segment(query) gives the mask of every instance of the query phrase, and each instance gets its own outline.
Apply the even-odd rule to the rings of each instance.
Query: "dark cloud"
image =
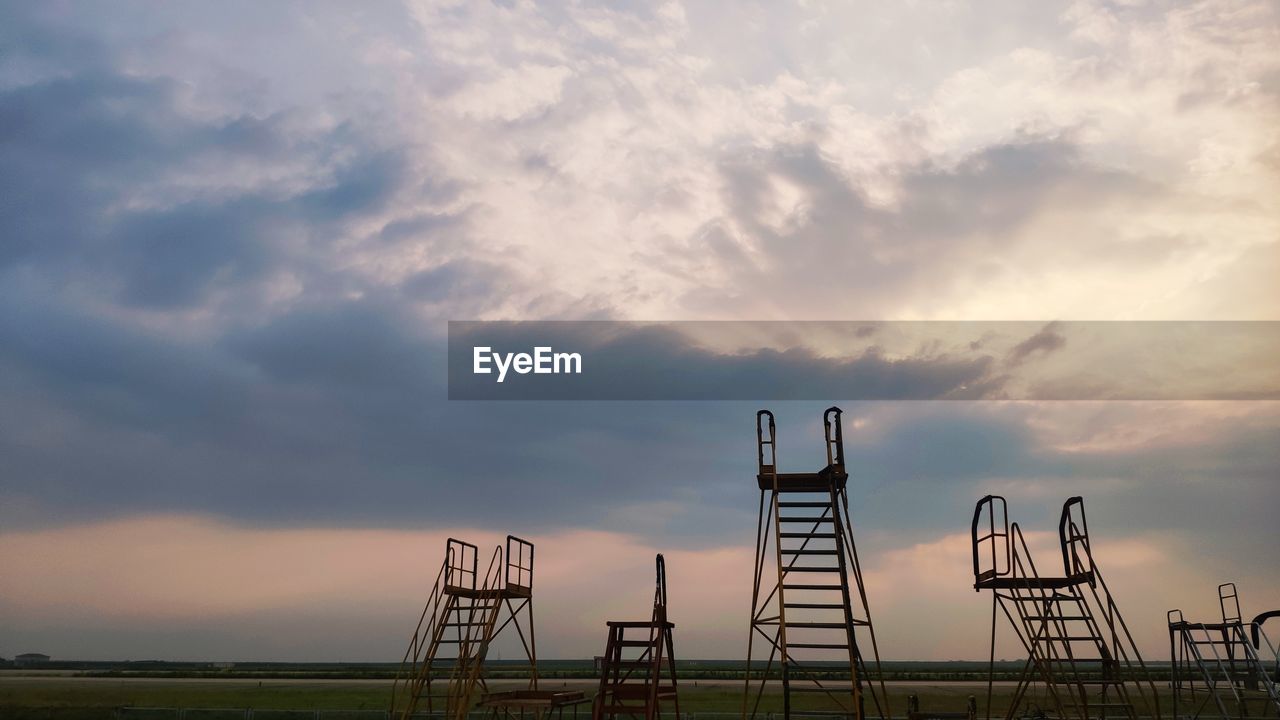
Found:
[[[729,216],[699,232],[697,249],[711,252],[729,279],[722,287],[693,290],[685,302],[710,313],[731,312],[733,308],[777,308],[794,315],[828,315],[832,310],[874,317],[900,305],[903,300],[987,283],[1013,265],[1028,271],[1060,261],[1099,260],[1126,266],[1148,265],[1184,248],[1180,242],[1147,242],[1140,253],[1107,237],[1082,237],[1029,258],[1019,254],[1028,241],[1021,231],[1044,211],[1096,211],[1120,203],[1141,208],[1170,192],[1140,176],[1092,164],[1070,135],[1029,136],[977,150],[951,166],[926,161],[900,169],[896,205],[872,203],[866,192],[811,143],[736,154],[720,164]],[[777,210],[772,178],[785,178],[804,194],[799,209],[780,226],[771,219]]]
[[[167,78],[140,78],[112,72],[108,66],[68,77],[57,77],[0,92],[0,186],[10,189],[0,207],[0,271],[21,264],[59,281],[91,287],[125,304],[155,308],[188,307],[200,304],[213,287],[246,288],[280,268],[303,269],[348,234],[344,221],[383,209],[405,183],[404,160],[345,126],[311,136],[284,128],[291,121],[285,116],[198,117],[181,109],[179,84]],[[310,186],[292,189],[242,185],[241,175],[287,161],[314,165],[321,176]],[[168,182],[183,175],[225,177],[223,186],[203,181],[207,187],[195,191],[170,188]]]
[[[1046,355],[1061,349],[1066,345],[1066,338],[1057,332],[1057,323],[1050,323],[1037,333],[1018,344],[1009,352],[1006,362],[1011,365],[1019,365],[1034,354]]]

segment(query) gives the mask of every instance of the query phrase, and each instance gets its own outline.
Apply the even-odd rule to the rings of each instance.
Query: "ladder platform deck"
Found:
[[[773,490],[775,478],[778,492],[828,492],[832,489],[840,490],[846,486],[848,478],[847,472],[829,466],[821,471],[814,473],[780,473],[762,472],[757,475],[758,485],[761,490]]]
[[[1088,571],[1063,577],[1037,577],[991,576],[980,578],[974,585],[975,589],[1058,589],[1073,587],[1088,583],[1092,580],[1094,575],[1092,571]],[[1017,599],[1029,602],[1036,601],[1050,601],[1067,598],[1052,598],[1029,597]]]
[[[480,589],[448,585],[444,589],[444,594],[471,599],[525,599],[530,598],[532,594],[531,589],[520,586],[512,585],[499,589]]]

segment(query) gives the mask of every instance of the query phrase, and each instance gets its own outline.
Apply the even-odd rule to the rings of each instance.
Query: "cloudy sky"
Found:
[[[539,653],[579,658],[600,652],[605,618],[646,615],[653,552],[667,553],[680,656],[740,658],[746,639],[755,508],[753,402],[490,403],[446,401],[445,321],[468,319],[779,320],[1280,320],[1280,9],[1272,2],[717,3],[0,3],[0,642],[0,657],[34,650],[65,658],[397,660],[451,534],[490,546],[510,531],[538,543]],[[1164,609],[1212,618],[1218,582],[1238,581],[1247,615],[1280,605],[1273,555],[1280,532],[1280,405],[1273,401],[1063,402],[846,402],[855,523],[884,656],[894,659],[983,658],[988,601],[970,590],[967,523],[978,496],[1002,492],[1028,530],[1049,532],[1067,495],[1084,495],[1100,563],[1146,653],[1164,657]],[[783,466],[814,470],[821,460],[820,403],[776,403]]]

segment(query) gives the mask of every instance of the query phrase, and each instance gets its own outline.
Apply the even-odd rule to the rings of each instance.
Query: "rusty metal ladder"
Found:
[[[1059,539],[1064,567],[1062,576],[1044,576],[1038,571],[1019,525],[1008,521],[1006,500],[989,494],[976,505],[971,529],[975,590],[993,590],[990,671],[994,678],[994,655],[998,611],[1004,612],[1028,655],[1006,718],[1012,720],[1023,704],[1031,701],[1033,684],[1041,683],[1044,697],[1060,717],[1095,720],[1118,717],[1137,720],[1140,705],[1144,716],[1161,717],[1155,686],[1113,598],[1093,560],[1081,497],[1072,497],[1064,504],[1059,524]],[[992,683],[989,678],[986,717],[991,713]]]
[[[869,697],[878,716],[889,716],[886,693],[879,677],[879,659],[849,517],[841,413],[835,406],[823,413],[827,465],[819,473],[781,474],[776,465],[776,424],[771,411],[757,412],[758,484],[761,490],[761,517],[758,525],[756,566],[743,719],[759,714],[766,684],[776,677],[782,684],[782,717],[817,715],[863,719]],[[763,669],[753,677],[753,645],[758,634],[764,638],[770,651]],[[870,669],[862,655],[858,632],[867,634],[874,664]],[[775,572],[765,572],[770,559]],[[772,573],[772,586],[763,579]]]
[[[674,628],[667,615],[667,583],[664,557],[659,553],[656,557],[656,583],[652,614],[649,621],[607,621],[608,637],[602,665],[598,692],[593,702],[593,720],[613,719],[621,716],[657,720],[664,703],[670,702],[674,713],[679,717],[679,705],[672,632]]]

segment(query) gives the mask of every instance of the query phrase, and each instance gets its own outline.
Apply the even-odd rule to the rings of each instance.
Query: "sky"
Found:
[[[398,660],[452,535],[490,548],[510,532],[537,543],[537,640],[542,658],[599,655],[606,619],[648,615],[653,553],[666,553],[680,657],[741,658],[746,642],[755,511],[753,402],[449,402],[444,348],[448,320],[1280,321],[1280,9],[1272,2],[1083,2],[723,3],[450,2],[0,3],[0,615],[0,656],[40,651],[61,659]],[[1164,658],[1166,609],[1213,620],[1219,582],[1237,581],[1247,616],[1280,605],[1273,555],[1280,533],[1280,406],[1273,400],[1150,401],[934,400],[845,402],[853,518],[882,656],[891,659],[985,658],[989,599],[972,591],[967,532],[975,500],[998,492],[1046,554],[1063,499],[1084,495],[1098,561],[1146,655]],[[782,466],[810,471],[822,463],[820,412],[829,402],[776,402]]]

